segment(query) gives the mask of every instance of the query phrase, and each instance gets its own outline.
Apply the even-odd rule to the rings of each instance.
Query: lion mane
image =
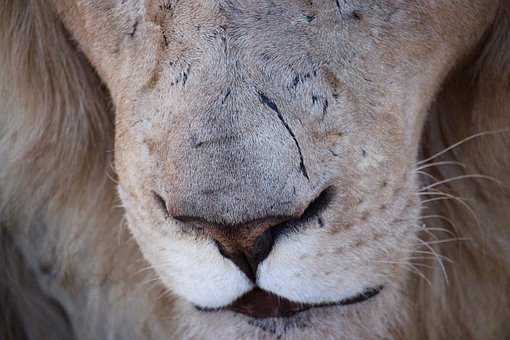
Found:
[[[0,339],[73,339],[73,331],[64,306],[46,294],[35,279],[34,270],[48,271],[65,286],[82,287],[80,270],[99,276],[102,281],[131,280],[129,263],[142,259],[134,243],[118,242],[127,238],[123,225],[121,209],[116,208],[115,175],[111,169],[114,127],[114,115],[108,91],[54,12],[41,0],[5,0],[0,7]],[[422,198],[427,203],[423,213],[424,233],[439,261],[416,258],[414,265],[420,274],[408,284],[406,294],[414,307],[406,317],[405,329],[394,330],[395,337],[405,339],[503,339],[510,335],[507,319],[510,315],[510,155],[510,54],[510,3],[502,1],[499,13],[474,55],[466,55],[447,78],[430,111],[423,135],[418,171],[423,174],[423,185],[438,192]],[[22,255],[17,244],[13,242],[13,235],[24,233],[35,238],[45,232],[47,225],[60,226],[54,242],[44,245],[54,250],[54,257],[49,259],[31,258]],[[82,269],[69,267],[69,258],[79,256],[82,247],[93,247],[97,257],[84,259]],[[87,228],[100,228],[101,240],[93,238],[86,232]]]

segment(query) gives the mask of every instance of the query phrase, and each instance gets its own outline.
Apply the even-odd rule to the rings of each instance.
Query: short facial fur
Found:
[[[171,297],[171,330],[163,322],[151,327],[153,333],[200,339],[212,334],[225,338],[311,338],[323,336],[340,339],[405,338],[414,307],[409,296],[415,280],[406,268],[422,253],[422,197],[417,194],[424,183],[416,170],[426,119],[444,84],[459,66],[478,52],[498,15],[509,7],[498,0],[454,1],[291,1],[206,0],[168,1],[54,1],[48,4],[103,83],[113,108],[115,132],[113,151],[118,192],[129,229],[147,264],[156,271],[155,279]],[[254,281],[247,277],[219,248],[213,236],[177,217],[184,216],[232,228],[260,219],[298,215],[325,190],[328,194],[327,204],[318,213],[296,222],[291,231],[277,238],[273,249],[257,268]],[[256,287],[298,303],[327,304],[342,301],[373,287],[385,287],[377,297],[359,305],[311,309],[290,320],[256,320],[224,311],[205,313],[194,308],[211,309],[223,308]],[[250,232],[233,236],[237,243]],[[147,303],[148,309],[165,302]]]

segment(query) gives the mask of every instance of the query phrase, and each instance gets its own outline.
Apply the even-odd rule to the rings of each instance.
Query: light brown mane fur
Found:
[[[451,259],[453,263],[446,264],[450,284],[446,285],[435,267],[435,275],[431,273],[432,288],[422,281],[417,305],[427,309],[417,322],[421,335],[426,334],[425,338],[460,338],[467,339],[506,338],[510,332],[497,333],[501,328],[502,316],[510,313],[509,231],[509,175],[510,159],[506,150],[510,142],[509,128],[510,124],[510,7],[507,3],[501,9],[498,19],[487,34],[479,53],[476,57],[466,55],[466,61],[449,77],[433,107],[423,141],[424,157],[428,157],[457,142],[476,135],[480,136],[466,142],[434,161],[458,161],[466,167],[439,166],[427,170],[439,180],[475,174],[482,174],[493,179],[470,179],[451,182],[436,189],[465,200],[472,211],[457,199],[442,201],[433,209],[425,210],[423,215],[436,214],[449,218],[445,223],[426,221],[428,225],[441,225],[453,233],[452,237],[463,238],[467,241],[442,244],[436,248],[439,254]]]
[[[64,313],[32,283],[28,264],[32,259],[21,259],[16,249],[9,241],[10,233],[27,232],[50,223],[64,227],[83,223],[83,227],[121,225],[120,212],[110,215],[115,203],[114,184],[110,173],[113,138],[113,116],[107,91],[84,56],[75,46],[57,17],[41,0],[6,0],[0,8],[0,224],[5,230],[0,233],[0,339],[38,338],[42,333],[51,339],[72,337]],[[452,260],[444,262],[448,276],[448,285],[437,262],[425,263],[434,267],[423,271],[430,283],[418,278],[410,284],[408,294],[415,307],[407,329],[394,331],[404,339],[502,339],[510,336],[510,326],[502,327],[510,315],[510,155],[510,134],[501,130],[510,127],[510,6],[508,2],[502,5],[497,19],[475,55],[468,55],[449,77],[432,108],[423,139],[423,157],[427,158],[458,141],[481,132],[499,131],[470,140],[433,161],[455,161],[463,163],[466,167],[436,166],[425,169],[440,180],[470,174],[481,174],[495,178],[498,182],[482,179],[457,180],[436,188],[467,200],[468,208],[456,199],[440,201],[424,210],[423,216],[441,215],[443,219],[423,218],[433,235],[444,239],[446,234],[433,228],[440,226],[461,240],[435,244],[435,251]],[[67,273],[66,256],[74,256],[63,248],[86,237],[79,228],[74,227],[62,232],[56,261],[57,273]],[[98,245],[98,258],[109,256],[107,243],[114,242],[117,229],[104,236],[104,245]],[[106,272],[113,266],[105,258],[100,271],[106,280],[116,275]],[[50,334],[45,324],[53,325]]]

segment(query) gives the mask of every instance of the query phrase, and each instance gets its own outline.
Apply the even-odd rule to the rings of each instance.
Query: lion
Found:
[[[1,339],[124,339],[504,339],[510,337],[510,156],[510,3],[506,0],[419,0],[415,1],[335,0],[203,0],[4,0],[0,6],[0,310]]]

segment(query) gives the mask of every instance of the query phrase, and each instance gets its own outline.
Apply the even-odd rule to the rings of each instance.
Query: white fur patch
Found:
[[[263,289],[296,302],[319,304],[317,303],[334,303],[357,295],[367,288],[381,284],[377,279],[377,275],[366,266],[359,266],[355,258],[335,255],[334,251],[342,241],[336,240],[325,234],[319,235],[316,231],[312,233],[308,232],[283,238],[276,244],[268,258],[258,267],[258,285]]]
[[[254,284],[229,260],[223,257],[212,241],[179,234],[175,232],[178,226],[168,222],[163,226],[146,225],[127,213],[130,228],[144,255],[158,273],[165,285],[177,295],[184,298],[194,304],[203,308],[219,308],[230,304],[238,298],[251,290]],[[124,203],[129,205],[131,199],[119,185],[119,193]],[[143,214],[142,209],[138,209],[138,214]],[[160,232],[160,229],[169,232]]]
[[[213,243],[208,241],[182,240],[167,240],[168,246],[162,255],[166,258],[165,265],[158,266],[157,270],[167,285],[178,295],[201,307],[216,308],[228,305],[253,288],[253,284],[249,280],[231,261],[222,257]]]
[[[136,237],[145,256],[153,266],[167,287],[171,288],[175,294],[186,299],[195,305],[205,308],[215,308],[224,307],[252,289],[253,285],[247,277],[229,260],[225,259],[211,241],[168,237],[147,232],[139,233],[134,231]]]

